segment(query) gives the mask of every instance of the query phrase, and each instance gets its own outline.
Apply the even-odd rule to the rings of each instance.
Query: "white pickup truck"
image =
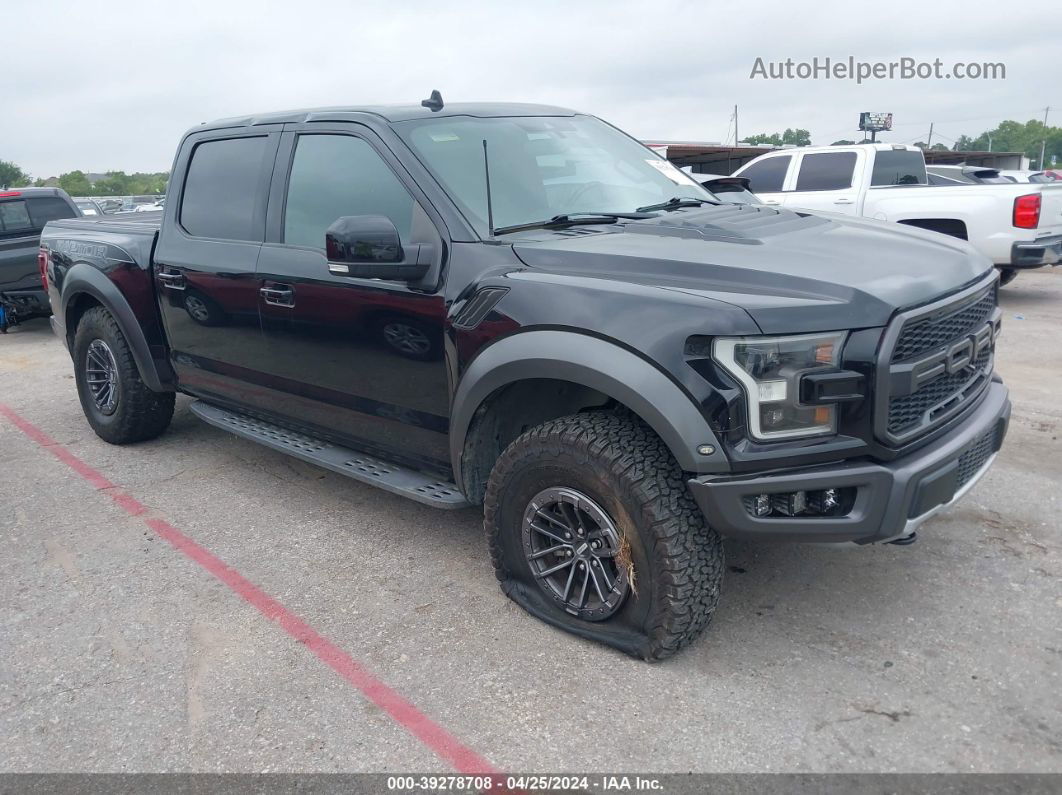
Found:
[[[1013,279],[1019,269],[1058,264],[1062,259],[1062,184],[990,184],[943,186],[928,186],[924,156],[918,147],[883,143],[842,146],[792,148],[769,152],[747,163],[733,175],[749,179],[751,190],[767,204],[902,223],[965,239],[1000,269],[1003,284]]]

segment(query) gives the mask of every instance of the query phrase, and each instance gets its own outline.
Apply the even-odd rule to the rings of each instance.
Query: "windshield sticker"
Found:
[[[461,139],[457,135],[451,132],[432,132],[428,134],[434,142],[445,142],[458,141]]]
[[[697,183],[667,160],[655,159],[645,159],[646,163],[659,171],[665,176],[677,184],[684,185],[696,185]]]

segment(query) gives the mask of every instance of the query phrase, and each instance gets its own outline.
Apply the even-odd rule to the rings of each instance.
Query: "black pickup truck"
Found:
[[[50,220],[79,217],[81,212],[65,191],[57,188],[22,188],[11,190],[0,190],[0,333],[6,333],[9,328],[24,320],[50,314],[50,305],[42,283],[43,275],[40,266],[40,236],[45,225]]]
[[[697,637],[716,608],[724,570],[722,536],[806,542],[910,543],[920,522],[960,498],[987,469],[1004,438],[1010,411],[1008,392],[992,368],[1000,315],[992,263],[959,240],[896,225],[722,202],[653,152],[596,117],[552,107],[502,104],[445,105],[436,96],[417,106],[337,108],[234,118],[194,127],[179,144],[164,212],[49,223],[41,240],[56,333],[71,350],[81,404],[95,433],[115,445],[151,439],[168,427],[177,391],[195,397],[190,410],[212,425],[353,478],[442,509],[482,504],[490,554],[504,593],[540,619],[648,660],[664,658]]]

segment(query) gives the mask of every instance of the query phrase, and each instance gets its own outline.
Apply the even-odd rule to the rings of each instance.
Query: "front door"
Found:
[[[784,203],[788,209],[805,209],[853,215],[860,215],[859,195],[855,177],[857,167],[862,167],[861,158],[865,155],[856,151],[844,151],[803,154],[799,162],[794,191]]]
[[[385,148],[368,133],[350,135],[351,124],[341,130],[285,133],[276,171],[288,178],[276,180],[270,203],[271,228],[259,259],[257,274],[261,286],[259,312],[268,354],[266,386],[274,392],[275,404],[293,421],[375,452],[433,468],[448,468],[448,388],[443,346],[445,304],[438,285],[350,277],[331,273],[325,255],[325,230],[341,216],[384,215],[395,224],[403,244],[427,243],[441,259],[442,242],[435,224],[399,177]]]
[[[785,195],[783,191],[792,157],[787,155],[771,155],[763,158],[737,171],[735,175],[749,179],[749,189],[759,197],[764,204],[777,207],[785,204]]]
[[[264,235],[268,186],[280,137],[280,125],[253,128],[247,134],[222,138],[190,137],[179,154],[175,173],[186,173],[183,185],[172,192],[154,259],[154,275],[163,319],[171,349],[172,362],[183,389],[206,397],[248,402],[249,392],[255,390],[253,372],[263,354],[258,314],[258,287],[255,271]]]

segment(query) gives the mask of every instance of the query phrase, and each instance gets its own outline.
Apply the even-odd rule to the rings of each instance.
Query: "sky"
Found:
[[[0,160],[12,161],[37,178],[71,171],[167,171],[182,132],[203,121],[264,111],[323,106],[418,102],[437,87],[446,101],[523,101],[560,105],[600,116],[642,139],[720,141],[733,138],[732,113],[737,104],[740,136],[805,127],[817,145],[858,138],[859,111],[893,112],[895,130],[881,139],[905,143],[924,140],[933,121],[935,142],[949,144],[962,133],[975,135],[1005,119],[1042,119],[1045,105],[1054,107],[1049,123],[1062,124],[1062,30],[1056,0],[1026,0],[1022,3],[926,2],[703,2],[599,0],[446,1],[270,0],[184,0],[178,3],[139,3],[0,0],[9,66],[0,70]],[[767,63],[817,58],[872,61],[941,59],[947,72],[954,63],[1003,62],[1005,80],[769,80],[749,77],[758,57]]]

